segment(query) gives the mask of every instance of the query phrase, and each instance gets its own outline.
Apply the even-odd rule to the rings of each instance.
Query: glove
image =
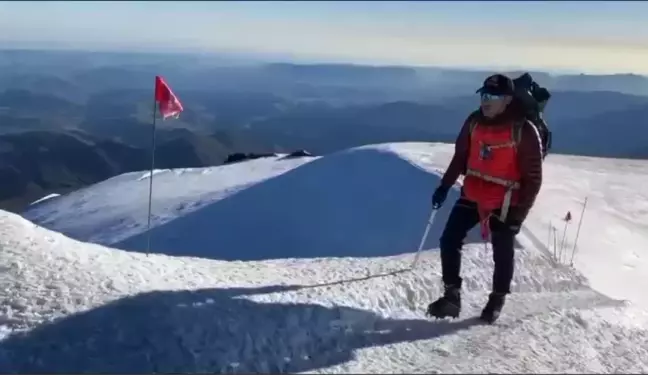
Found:
[[[434,209],[437,209],[441,207],[445,201],[446,200],[449,189],[448,187],[441,185],[439,185],[435,191],[432,196],[432,204]]]
[[[495,210],[489,224],[491,231],[496,232],[508,231],[516,235],[520,232],[521,227],[526,215],[526,210],[516,207],[510,207],[506,220],[502,222],[499,217],[500,213],[500,210]]]

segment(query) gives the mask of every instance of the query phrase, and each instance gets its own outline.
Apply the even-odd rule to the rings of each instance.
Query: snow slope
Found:
[[[484,305],[492,271],[491,254],[475,243],[466,247],[464,259],[464,318],[454,321],[431,322],[422,316],[423,307],[439,294],[440,261],[437,252],[427,252],[416,271],[401,271],[410,265],[412,255],[371,258],[300,259],[234,262],[129,252],[81,242],[38,226],[18,216],[0,210],[0,331],[7,335],[0,343],[0,372],[41,373],[152,373],[221,372],[396,373],[603,372],[632,373],[648,372],[648,313],[591,290],[584,277],[568,267],[557,267],[544,252],[522,247],[518,252],[514,290],[497,325],[479,325],[471,318]]]
[[[50,202],[46,201],[27,210],[24,216],[35,222],[78,239],[105,244],[111,244],[146,230],[150,171],[127,173],[59,197]],[[164,170],[154,170],[153,214],[152,225],[155,226],[224,198],[240,190],[267,179],[307,162],[308,158],[291,159],[263,158],[247,162],[207,168]]]
[[[534,207],[525,223],[519,240],[523,245],[535,247],[553,253],[551,246],[547,246],[550,225],[556,226],[559,246],[563,236],[564,224],[561,220],[569,210],[573,216],[573,221],[568,225],[564,243],[570,257],[582,209],[582,203],[587,196],[588,201],[580,232],[574,266],[588,278],[595,289],[615,298],[630,300],[648,310],[648,296],[646,292],[648,269],[648,190],[643,188],[648,185],[648,161],[620,159],[611,159],[549,154],[544,163],[543,185]],[[430,146],[419,144],[395,144],[387,146],[430,170],[445,170],[454,150],[451,145],[433,145],[433,152],[429,151]]]
[[[193,171],[177,176],[172,172],[155,175],[155,204],[156,227],[152,231],[152,251],[172,255],[185,255],[227,260],[253,260],[294,257],[380,256],[410,252],[417,247],[430,209],[430,193],[439,182],[438,176],[386,149],[368,147],[355,149],[320,158],[306,158],[296,161],[273,159],[255,161],[224,167]],[[135,175],[118,177],[76,194],[61,197],[56,205],[41,206],[24,214],[31,220],[79,239],[106,244],[129,250],[145,250],[147,237],[144,217],[148,209],[144,193],[148,188],[148,181],[141,180]],[[247,175],[247,168],[262,170],[273,166],[277,172],[260,181],[241,187],[241,182],[231,177]],[[429,246],[434,246],[444,223],[437,220],[430,236]],[[102,194],[118,194],[132,193],[122,199]],[[476,229],[468,240],[479,241]],[[142,217],[139,223],[132,218]]]
[[[408,271],[428,213],[430,195],[453,150],[449,146],[421,144],[389,144],[363,147],[315,159],[262,159],[216,168],[156,172],[155,238],[178,239],[168,252],[200,254],[200,258],[126,251],[76,240],[0,210],[0,338],[0,372],[122,373],[181,372],[437,373],[532,372],[648,372],[648,316],[639,295],[617,290],[616,280],[638,276],[632,268],[613,269],[615,258],[597,247],[597,241],[609,240],[603,229],[631,228],[633,238],[615,238],[626,247],[617,250],[618,257],[644,247],[645,228],[625,224],[646,217],[639,204],[646,198],[639,191],[643,164],[616,166],[618,181],[607,180],[613,166],[597,160],[588,176],[574,167],[589,160],[557,156],[547,159],[546,189],[520,238],[513,289],[499,322],[493,326],[478,324],[473,318],[486,302],[493,268],[490,251],[474,241],[465,247],[462,272],[465,282],[461,320],[433,322],[423,316],[424,307],[441,292],[438,236],[456,192],[437,217],[437,222],[417,269]],[[87,241],[135,245],[145,226],[147,174],[138,173],[119,176],[83,190],[42,202],[24,215],[45,226]],[[556,264],[542,239],[548,223],[571,209],[578,220],[577,203],[584,193],[590,193],[590,207],[583,224],[578,259],[591,274],[605,266],[615,282],[606,279],[590,281],[576,269]],[[604,295],[589,285],[597,283],[618,294],[629,293],[633,303]],[[230,261],[207,259],[232,254],[251,259],[254,251],[261,251],[265,260]],[[608,181],[608,195],[587,191]],[[320,243],[351,245],[327,251]],[[636,203],[627,207],[622,204],[632,197]],[[257,250],[250,243],[268,244]],[[280,218],[272,223],[264,214]],[[322,258],[335,253],[345,257]]]
[[[648,284],[648,189],[648,161],[576,157],[554,156],[546,170],[545,181],[532,216],[526,226],[526,233],[533,232],[546,243],[549,220],[559,227],[559,233],[564,229],[564,222],[558,220],[570,210],[575,220],[568,226],[566,243],[571,251],[581,213],[584,198],[589,198],[583,218],[574,265],[589,278],[594,288],[615,298],[628,299],[648,309],[648,294],[645,289]]]
[[[446,168],[453,151],[451,144],[401,143],[365,146],[323,157],[291,159],[271,158],[206,169],[160,171],[154,175],[154,186],[152,251],[174,255],[187,255],[221,259],[253,260],[290,257],[379,256],[402,254],[416,249],[428,214],[430,194],[438,182],[438,173]],[[566,248],[571,252],[584,197],[589,198],[580,233],[575,267],[586,275],[596,289],[615,298],[630,300],[648,309],[648,299],[644,290],[648,268],[648,193],[643,187],[648,183],[648,162],[555,155],[550,155],[545,162],[545,176],[542,190],[519,239],[523,244],[552,252],[547,246],[550,224],[557,226],[559,243],[564,226],[560,220],[570,210],[574,218],[565,237]],[[148,181],[146,173],[132,173],[113,178],[88,188],[34,206],[24,213],[25,217],[39,224],[77,239],[139,251],[145,247]],[[445,217],[457,192],[452,192],[427,241],[426,248],[436,248]],[[478,240],[475,231],[468,242]]]

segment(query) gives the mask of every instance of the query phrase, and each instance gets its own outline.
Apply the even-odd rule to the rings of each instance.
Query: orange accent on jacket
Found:
[[[503,126],[481,126],[477,124],[472,133],[468,158],[466,176],[464,180],[464,193],[467,199],[476,202],[482,210],[491,211],[502,207],[507,191],[513,189],[510,204],[514,206],[518,203],[518,190],[521,177],[520,169],[518,164],[517,151],[513,138],[513,124]]]

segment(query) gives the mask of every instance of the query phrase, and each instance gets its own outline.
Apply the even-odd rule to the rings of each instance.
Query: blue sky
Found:
[[[467,67],[520,67],[591,72],[631,72],[648,74],[648,7],[648,2],[595,1],[559,2],[471,2],[465,1],[443,2],[369,2],[334,1],[326,2],[192,2],[186,1],[150,2],[18,2],[0,2],[0,43],[15,46],[46,46],[74,48],[174,51],[225,51],[273,55],[323,61],[343,61],[380,64],[433,65]]]

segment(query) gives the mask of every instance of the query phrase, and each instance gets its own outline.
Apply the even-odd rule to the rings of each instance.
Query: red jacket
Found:
[[[461,174],[471,174],[475,170],[511,181],[515,181],[520,185],[514,190],[511,203],[510,217],[520,222],[524,220],[534,203],[542,183],[542,157],[540,137],[538,132],[532,124],[525,122],[520,131],[520,137],[517,149],[504,147],[490,149],[492,163],[487,160],[480,160],[479,142],[495,143],[506,143],[506,139],[511,139],[512,124],[516,121],[516,116],[510,114],[502,118],[501,122],[493,124],[479,124],[480,113],[476,111],[467,118],[455,142],[455,153],[442,179],[442,185],[447,186],[453,185]],[[506,189],[498,184],[486,182],[479,178],[471,176],[466,176],[462,193],[464,198],[475,201],[481,200],[478,204],[487,209],[500,208]],[[473,137],[470,136],[470,124],[476,120],[478,124],[473,131]]]

